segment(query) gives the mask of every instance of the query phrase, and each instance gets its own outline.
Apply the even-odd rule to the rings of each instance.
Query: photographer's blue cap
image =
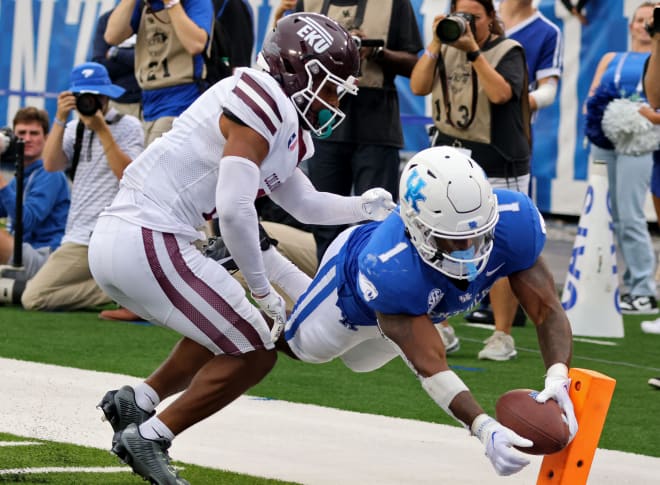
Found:
[[[72,70],[70,91],[74,93],[88,93],[104,95],[114,99],[119,97],[126,91],[123,87],[113,84],[110,79],[107,70],[103,65],[93,62],[87,62],[77,66]]]

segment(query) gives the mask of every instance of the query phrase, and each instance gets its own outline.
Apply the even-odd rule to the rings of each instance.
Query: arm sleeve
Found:
[[[249,288],[256,295],[263,295],[269,292],[270,286],[266,276],[264,264],[259,245],[258,221],[256,209],[254,204],[259,184],[259,169],[256,164],[247,159],[235,156],[225,156],[220,162],[218,182],[216,189],[216,206],[218,211],[220,232],[225,243],[239,268],[243,274]]]
[[[292,176],[270,194],[270,198],[302,223],[329,225],[348,224],[357,222],[366,219],[361,210],[361,200],[360,196],[347,197],[325,192],[318,192],[307,177],[300,169],[296,169]]]

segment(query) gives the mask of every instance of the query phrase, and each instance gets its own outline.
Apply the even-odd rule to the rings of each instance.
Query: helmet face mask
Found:
[[[300,12],[283,17],[265,39],[257,61],[258,65],[271,74],[281,85],[285,93],[293,102],[302,122],[317,136],[326,136],[343,121],[345,115],[338,107],[339,99],[347,93],[357,95],[357,76],[359,72],[359,54],[357,46],[348,32],[336,22],[321,14]],[[332,89],[332,96],[327,95],[328,89]]]
[[[331,89],[338,102],[347,93],[353,95],[357,94],[357,78],[351,75],[346,80],[342,79],[328,71],[318,60],[314,59],[305,64],[305,69],[308,75],[307,85],[302,89],[292,94],[291,98],[296,109],[307,126],[316,136],[323,137],[331,133],[333,128],[337,127],[345,118],[345,114],[337,107],[325,100],[324,91]],[[319,116],[324,109],[330,112],[324,116]]]
[[[484,270],[493,247],[494,230],[498,219],[497,202],[483,171],[474,161],[451,147],[434,147],[418,153],[408,162],[401,175],[400,192],[401,215],[411,240],[424,262],[451,278],[471,281]]]

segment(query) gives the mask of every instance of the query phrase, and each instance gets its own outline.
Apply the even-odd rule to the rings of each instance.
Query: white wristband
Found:
[[[432,399],[448,414],[458,420],[449,407],[454,398],[461,392],[469,390],[465,383],[451,370],[439,372],[429,377],[421,379],[422,386]]]
[[[169,9],[180,3],[180,0],[171,0],[168,2],[163,4],[165,9]]]
[[[553,103],[556,96],[557,90],[557,81],[553,78],[548,82],[541,85],[535,90],[529,93],[531,97],[536,101],[537,109],[541,109],[545,107],[549,106]]]

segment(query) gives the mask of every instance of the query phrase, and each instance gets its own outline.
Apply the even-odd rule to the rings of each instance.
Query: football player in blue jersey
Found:
[[[536,398],[540,403],[554,398],[563,410],[572,438],[577,430],[577,423],[568,393],[570,382],[568,374],[572,351],[571,328],[557,295],[553,278],[540,255],[546,238],[543,218],[528,196],[519,192],[492,189],[481,167],[466,155],[451,147],[441,146],[421,151],[410,159],[403,171],[400,182],[400,206],[383,221],[350,227],[334,240],[325,254],[315,278],[311,280],[289,263],[266,268],[269,277],[297,302],[277,343],[278,349],[299,360],[318,364],[339,358],[352,370],[360,373],[376,370],[400,354],[419,379],[424,389],[442,409],[472,431],[484,444],[486,453],[499,475],[516,473],[530,461],[512,446],[531,446],[531,442],[521,437],[486,414],[463,382],[448,366],[444,346],[436,323],[477,305],[498,278],[508,276],[514,291],[530,318],[535,322],[542,356],[547,370],[544,389]]]

